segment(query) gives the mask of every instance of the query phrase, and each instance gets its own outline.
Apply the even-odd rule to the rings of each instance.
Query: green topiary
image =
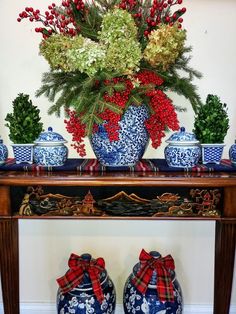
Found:
[[[43,125],[40,121],[41,119],[39,115],[40,110],[35,106],[33,105],[31,100],[30,100],[28,95],[21,93],[15,98],[16,99],[12,102],[13,106],[13,113],[8,113],[5,119],[8,123],[4,124],[10,129],[9,137],[12,142],[16,144],[22,144],[33,143],[37,138],[43,129]]]
[[[194,128],[194,132],[198,140],[203,144],[223,143],[226,135],[229,128],[229,120],[227,110],[227,105],[222,103],[221,102],[219,97],[215,95],[211,95],[209,94],[206,99],[206,103],[200,107],[198,112],[195,117]]]

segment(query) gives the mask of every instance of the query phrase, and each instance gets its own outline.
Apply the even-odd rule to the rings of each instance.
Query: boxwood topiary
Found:
[[[226,135],[229,128],[229,120],[227,110],[227,105],[221,102],[219,96],[209,94],[206,99],[206,103],[201,106],[195,118],[194,126],[194,130],[193,130],[195,134],[197,139],[203,144],[223,143]]]
[[[8,122],[4,125],[9,128],[10,134],[9,132],[9,137],[12,142],[16,144],[22,144],[33,143],[37,138],[43,129],[43,124],[44,123],[40,122],[41,118],[39,114],[40,110],[35,106],[33,105],[31,100],[29,99],[29,95],[21,93],[12,101],[13,109],[13,113],[8,113],[5,119]]]

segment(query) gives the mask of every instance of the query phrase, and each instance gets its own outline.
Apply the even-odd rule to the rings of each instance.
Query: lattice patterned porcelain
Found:
[[[33,150],[34,144],[12,144],[13,150],[14,155],[16,164],[25,163],[33,164]]]
[[[225,144],[201,144],[202,148],[202,163],[205,164],[211,163],[220,164],[221,159],[222,157],[223,151]]]

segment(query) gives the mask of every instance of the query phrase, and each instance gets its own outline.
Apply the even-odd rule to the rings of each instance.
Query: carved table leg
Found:
[[[9,218],[0,218],[0,265],[2,288],[3,300],[4,310],[4,314],[20,314],[19,307],[19,270],[18,235],[18,220]]]
[[[214,314],[228,314],[230,307],[231,293],[233,276],[234,266],[234,261],[236,241],[236,224],[226,222],[216,221],[215,252],[215,271],[214,294]]]

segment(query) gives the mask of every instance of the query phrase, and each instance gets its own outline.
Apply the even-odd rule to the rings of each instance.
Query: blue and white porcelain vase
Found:
[[[49,127],[47,132],[42,132],[39,136],[39,137],[35,142],[36,145],[34,149],[34,161],[37,165],[51,167],[59,166],[63,166],[65,163],[67,159],[68,155],[68,149],[64,144],[68,142],[59,134],[53,131],[54,130],[50,127]]]
[[[176,278],[173,263],[173,258],[169,255],[163,258],[158,252],[154,251],[148,253],[143,250],[140,254],[140,262],[133,267],[133,271],[127,280],[124,289],[123,299],[124,313],[127,314],[181,314],[183,310],[183,300],[181,288]],[[173,286],[170,291],[168,287],[163,290],[163,286],[161,289],[161,281],[168,282]],[[161,274],[162,272],[162,279],[158,274],[158,267],[162,267]],[[169,277],[163,278],[163,273],[166,272]],[[169,291],[173,293],[171,301],[170,299]],[[146,285],[146,290],[142,292],[142,290]],[[168,269],[169,266],[173,269]],[[159,262],[161,264],[157,266]],[[150,277],[150,280],[146,278]]]
[[[164,154],[165,152],[165,157],[167,164],[171,167],[186,168],[190,168],[196,166],[201,156],[201,149],[198,141],[193,133],[186,132],[184,127],[181,127],[179,132],[173,133],[167,141],[168,145],[165,149]]]
[[[5,161],[8,157],[8,150],[6,145],[2,143],[4,142],[3,141],[0,137],[0,166],[2,163],[3,165]]]
[[[233,145],[232,144],[229,150],[229,158],[233,166],[236,166],[236,139],[235,142]]]
[[[139,106],[131,105],[126,111],[119,123],[120,128],[119,133],[119,140],[115,141],[110,141],[106,132],[104,125],[100,125],[98,131],[92,135],[90,141],[94,152],[97,158],[102,165],[107,166],[115,167],[124,166],[134,166],[142,157],[148,144],[149,136],[145,126],[145,122],[148,118],[149,115],[147,107],[144,105]]]
[[[62,277],[57,280],[59,286],[57,297],[57,313],[60,314],[115,314],[116,298],[116,294],[114,285],[107,273],[104,267],[105,263],[102,258],[94,259],[88,253],[78,256],[72,253],[68,264],[69,264],[70,270]]]

